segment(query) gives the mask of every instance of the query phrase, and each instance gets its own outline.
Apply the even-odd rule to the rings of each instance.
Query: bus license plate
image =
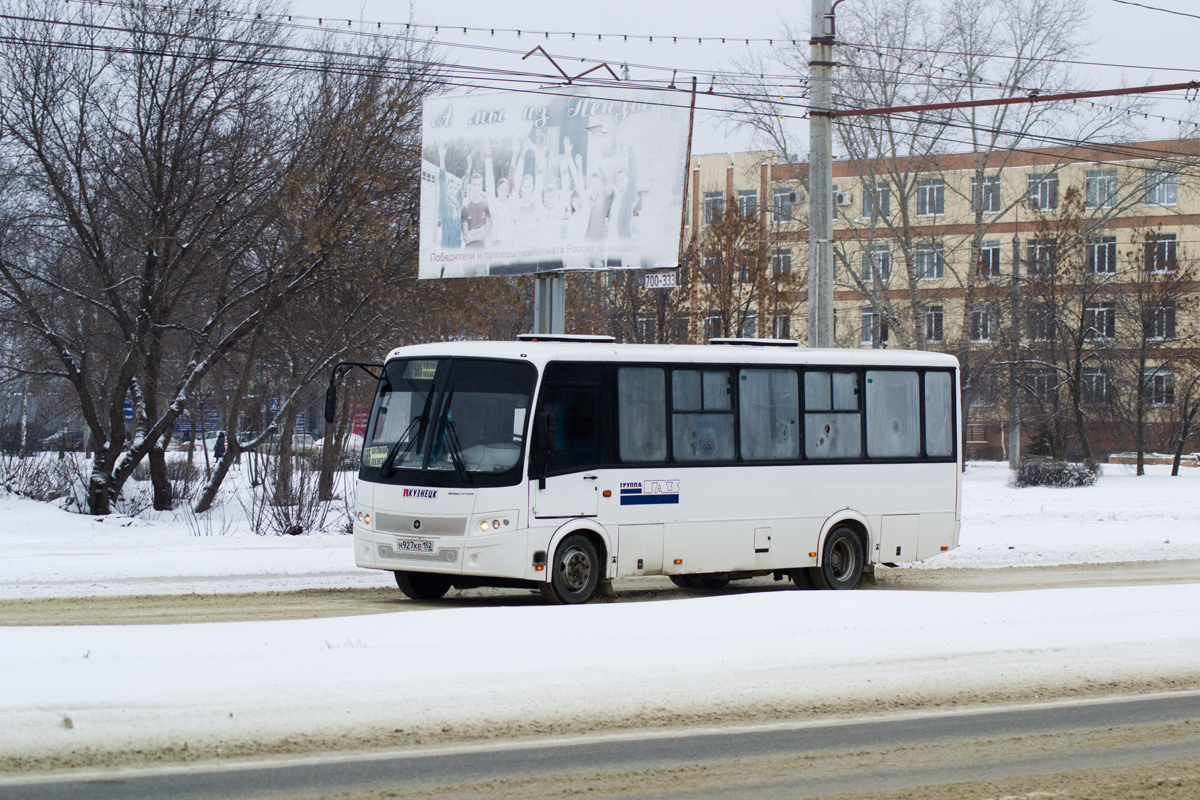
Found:
[[[433,541],[425,540],[416,540],[398,539],[396,545],[396,552],[403,552],[425,553],[432,554],[434,551],[434,545]]]

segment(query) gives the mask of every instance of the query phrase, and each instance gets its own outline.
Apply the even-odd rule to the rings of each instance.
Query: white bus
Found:
[[[957,545],[960,521],[959,372],[955,357],[927,352],[807,349],[772,340],[721,340],[709,345],[617,345],[603,337],[527,336],[513,342],[459,342],[400,347],[387,355],[365,435],[353,530],[357,566],[393,571],[402,593],[414,599],[438,599],[450,589],[486,586],[538,588],[551,603],[586,603],[604,581],[627,576],[666,575],[681,587],[716,587],[736,579],[770,574],[820,588],[850,589],[875,565],[926,559]]]

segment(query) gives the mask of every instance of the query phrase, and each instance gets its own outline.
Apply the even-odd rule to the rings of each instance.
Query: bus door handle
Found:
[[[590,474],[582,476],[584,480],[597,480],[599,476],[595,475]]]

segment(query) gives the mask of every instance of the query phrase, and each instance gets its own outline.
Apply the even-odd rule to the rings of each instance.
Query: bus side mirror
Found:
[[[532,476],[539,479],[538,489],[545,489],[545,480],[550,454],[555,437],[555,419],[551,410],[546,409],[537,413],[535,417],[535,433],[531,458],[532,462]]]
[[[336,413],[336,403],[337,401],[335,384],[332,380],[326,390],[325,402],[324,417],[327,424],[333,424]]]

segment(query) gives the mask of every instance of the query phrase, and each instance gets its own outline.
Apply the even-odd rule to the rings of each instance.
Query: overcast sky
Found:
[[[509,69],[553,70],[547,61],[534,68],[515,54],[502,54],[473,48],[505,48],[525,52],[539,43],[556,55],[609,61],[616,68],[629,62],[634,80],[669,79],[676,68],[681,82],[688,82],[693,71],[725,68],[749,50],[743,41],[780,36],[785,18],[798,21],[805,31],[811,3],[801,0],[787,4],[765,0],[693,0],[689,2],[653,3],[642,0],[608,0],[596,4],[535,0],[519,4],[484,0],[413,0],[413,20],[441,27],[439,38],[446,43],[472,46],[448,48],[451,56],[463,64]],[[1095,42],[1088,60],[1126,66],[1122,67],[1081,66],[1090,89],[1125,85],[1175,83],[1200,77],[1200,62],[1194,43],[1200,35],[1200,20],[1109,0],[1090,0],[1094,12],[1087,24]],[[333,0],[297,0],[296,13],[343,19],[350,16],[373,23],[404,22],[409,18],[408,8],[400,3],[364,0],[352,11],[352,4]],[[698,114],[694,153],[747,150],[752,144],[747,135],[723,131],[715,115]],[[1159,97],[1159,114],[1186,119],[1191,113],[1180,94]],[[1147,0],[1143,4],[1190,14],[1200,14],[1200,4],[1190,0]],[[512,33],[462,33],[462,26],[525,30],[520,40]],[[1164,138],[1179,133],[1179,125],[1149,127],[1147,138]],[[568,36],[532,36],[528,30],[572,31],[580,35],[573,42]],[[622,41],[621,34],[656,37],[653,44]],[[562,67],[572,75],[592,64],[574,67],[564,58]],[[722,36],[742,43],[721,45],[716,40]],[[671,44],[673,36],[691,38],[689,43]],[[598,43],[595,33],[606,34]],[[707,41],[697,46],[697,36]],[[765,42],[751,47],[765,49]]]

